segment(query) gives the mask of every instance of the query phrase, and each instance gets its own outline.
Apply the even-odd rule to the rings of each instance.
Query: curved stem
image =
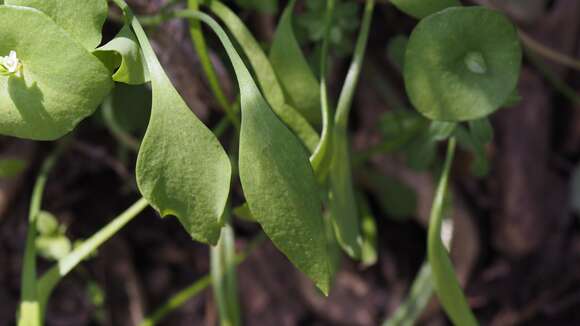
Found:
[[[219,104],[226,114],[226,115],[239,133],[240,130],[240,119],[234,107],[228,100],[220,84],[216,73],[209,56],[205,40],[201,26],[201,23],[197,20],[189,20],[190,28],[190,34],[198,54],[198,56],[210,87]],[[188,0],[188,9],[193,10],[199,10],[199,5],[198,0]]]
[[[327,174],[332,156],[332,132],[334,125],[333,113],[329,103],[327,81],[327,75],[330,40],[330,33],[333,21],[335,5],[335,0],[327,0],[324,35],[322,43],[320,58],[320,98],[322,117],[323,128],[320,140],[310,158],[311,165],[320,182],[324,180]]]
[[[357,41],[355,46],[354,55],[345,80],[342,90],[340,94],[335,117],[335,124],[342,127],[346,128],[348,123],[348,117],[359,77],[361,72],[363,60],[365,55],[371,22],[372,22],[372,16],[375,4],[375,0],[367,0],[365,8],[361,27]]]
[[[143,198],[141,198],[129,208],[100,230],[89,238],[67,255],[61,259],[38,280],[38,297],[41,307],[45,307],[47,301],[54,288],[58,282],[106,241],[114,235],[148,206],[148,202]]]
[[[29,209],[28,226],[22,271],[20,313],[18,325],[41,325],[41,306],[38,299],[36,271],[36,221],[41,209],[42,200],[48,176],[55,164],[64,147],[65,143],[61,142],[58,146],[45,160],[41,168],[35,183]]]
[[[152,326],[156,324],[166,317],[169,314],[177,309],[211,285],[212,281],[211,275],[207,274],[196,281],[193,284],[177,293],[161,306],[158,308],[150,315],[144,319],[140,326]],[[236,265],[238,265],[245,261],[248,256],[252,253],[255,248],[266,239],[265,233],[261,233],[252,240],[243,252],[236,254],[235,261]]]
[[[527,51],[526,53],[529,60],[538,70],[549,83],[553,86],[555,90],[563,95],[568,100],[573,104],[580,105],[580,94],[579,94],[548,67],[536,54]]]
[[[573,69],[580,71],[580,60],[575,59],[568,56],[545,46],[539,42],[535,40],[526,33],[519,29],[520,38],[525,46],[536,53],[554,62]]]
[[[428,233],[428,242],[427,251],[429,264],[431,265],[433,276],[433,284],[437,295],[442,306],[449,317],[455,325],[470,326],[478,324],[468,304],[454,272],[452,263],[449,257],[447,249],[441,239],[441,232],[446,198],[448,190],[449,177],[454,155],[456,144],[455,138],[451,138],[448,143],[447,153],[443,169],[432,205]]]

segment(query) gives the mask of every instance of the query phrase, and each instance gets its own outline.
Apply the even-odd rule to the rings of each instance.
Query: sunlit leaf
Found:
[[[277,117],[261,94],[249,71],[231,43],[223,29],[210,16],[194,11],[187,11],[182,17],[201,19],[215,31],[226,50],[235,70],[239,85],[242,116],[239,157],[239,172],[243,191],[252,214],[275,245],[289,258],[292,263],[312,279],[323,293],[328,293],[330,282],[330,270],[326,236],[317,185],[305,150],[299,140]]]
[[[21,64],[20,75],[0,75],[0,134],[38,140],[51,140],[56,139],[71,131],[82,119],[92,114],[112,87],[112,81],[109,72],[103,64],[73,39],[47,16],[36,9],[3,5],[0,9],[0,56],[7,56],[13,50]]]
[[[406,52],[404,74],[406,88],[411,101],[418,111],[430,119],[448,121],[462,121],[482,118],[492,113],[505,103],[515,87],[519,76],[522,54],[516,30],[506,17],[499,13],[482,7],[454,7],[439,12],[421,20],[411,35]]]
[[[230,9],[219,1],[214,1],[204,0],[199,3],[207,5],[210,9],[225,25],[235,40],[240,46],[244,53],[255,75],[257,83],[263,93],[264,97],[275,113],[300,139],[306,148],[313,151],[319,141],[319,137],[317,133],[303,116],[294,108],[289,103],[285,98],[284,92],[270,63],[268,58],[256,40],[240,18]]]
[[[108,7],[106,0],[5,0],[5,4],[12,5],[25,6],[35,8],[43,12],[53,19],[55,23],[65,30],[70,36],[81,44],[89,51],[95,49],[101,41],[102,27],[107,17]]]
[[[212,244],[217,243],[221,226],[221,219],[228,196],[231,174],[231,163],[220,143],[210,130],[192,113],[171,83],[157,59],[143,30],[134,18],[132,24],[142,49],[150,73],[152,92],[152,110],[148,128],[141,144],[136,166],[137,182],[141,193],[162,216],[171,215],[176,216],[191,236],[196,240]]]

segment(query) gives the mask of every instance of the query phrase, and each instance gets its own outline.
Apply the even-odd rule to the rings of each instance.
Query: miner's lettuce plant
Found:
[[[357,193],[352,170],[362,162],[352,159],[348,132],[351,107],[363,64],[376,1],[366,0],[350,65],[336,104],[328,90],[328,69],[336,42],[333,31],[347,27],[344,8],[356,5],[336,0],[328,0],[319,6],[310,1],[306,10],[318,10],[321,21],[306,24],[321,33],[313,39],[318,51],[304,52],[295,28],[297,0],[290,0],[282,14],[270,49],[266,52],[235,12],[222,2],[211,0],[187,0],[187,9],[166,8],[159,16],[136,17],[124,0],[113,0],[123,13],[123,26],[112,40],[101,46],[101,31],[108,14],[108,1],[6,0],[0,6],[0,134],[32,140],[56,140],[64,137],[101,105],[106,126],[129,148],[137,151],[136,182],[142,198],[79,246],[48,251],[57,264],[38,278],[36,274],[36,258],[42,236],[63,236],[41,210],[42,194],[49,172],[68,142],[63,139],[42,168],[32,197],[22,280],[22,299],[19,311],[19,325],[42,325],[47,302],[58,282],[149,205],[162,216],[175,216],[192,239],[211,246],[211,274],[180,293],[143,322],[150,326],[205,287],[213,284],[222,325],[241,325],[235,278],[236,257],[230,207],[230,187],[239,179],[246,202],[232,212],[258,224],[275,246],[327,296],[338,265],[338,248],[367,267],[377,261],[377,229],[365,196]],[[407,155],[426,168],[436,159],[436,142],[447,141],[447,152],[433,204],[428,236],[427,260],[416,286],[423,303],[433,290],[452,321],[459,326],[477,324],[455,275],[448,253],[440,237],[451,169],[456,144],[475,153],[474,174],[483,176],[488,169],[484,148],[494,135],[488,116],[513,101],[521,63],[521,49],[515,28],[501,13],[482,7],[462,7],[457,0],[392,0],[392,5],[420,20],[408,39],[399,35],[392,53],[403,75],[409,100],[418,113],[402,110],[389,115],[383,122],[385,134],[394,137],[391,148],[408,146]],[[190,25],[191,38],[212,91],[225,114],[224,123],[212,131],[188,107],[171,82],[155,54],[143,28],[171,19],[186,19]],[[152,102],[139,113],[148,123],[142,139],[136,140],[116,122],[115,100],[128,86],[150,84]],[[227,98],[210,60],[202,24],[214,33],[230,61],[239,91],[236,102]],[[13,176],[22,170],[21,163],[3,160],[0,166],[1,176]],[[234,126],[234,151],[226,151],[220,141],[228,124]],[[409,215],[412,208],[397,206],[395,215]],[[416,318],[420,311],[396,314],[397,318]]]

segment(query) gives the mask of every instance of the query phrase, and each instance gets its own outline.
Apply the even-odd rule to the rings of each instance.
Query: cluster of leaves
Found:
[[[240,323],[236,302],[220,295],[236,290],[231,276],[234,263],[232,230],[226,225],[229,218],[228,201],[232,179],[238,173],[246,203],[233,211],[258,223],[276,246],[327,295],[337,266],[337,248],[366,265],[376,262],[376,225],[364,196],[358,196],[353,185],[348,129],[348,118],[367,43],[375,1],[367,0],[360,24],[357,4],[343,0],[308,1],[296,23],[316,47],[309,59],[303,52],[294,21],[296,0],[290,0],[281,18],[268,55],[234,11],[219,1],[189,0],[189,9],[172,12],[163,18],[186,18],[191,22],[192,38],[214,91],[238,132],[239,149],[230,157],[216,135],[193,114],[167,77],[140,23],[123,0],[113,1],[122,9],[125,24],[115,38],[101,47],[101,30],[108,13],[107,1],[7,0],[0,7],[0,54],[15,53],[18,71],[7,70],[0,78],[0,134],[35,140],[53,140],[63,137],[102,103],[105,122],[119,135],[144,130],[141,143],[125,139],[138,153],[136,167],[137,186],[144,199],[120,216],[122,222],[104,229],[97,238],[75,251],[53,219],[41,212],[31,214],[30,239],[36,239],[41,252],[59,261],[59,268],[37,287],[45,300],[56,282],[88,254],[148,203],[162,216],[175,215],[194,240],[217,246],[212,253],[213,280],[229,279],[216,288],[221,310],[235,324]],[[436,143],[449,139],[447,155],[433,207],[429,231],[428,258],[433,287],[454,324],[476,325],[456,278],[440,235],[443,211],[455,142],[476,154],[472,170],[479,176],[488,171],[484,146],[492,140],[493,131],[487,117],[513,98],[522,58],[516,30],[502,14],[480,7],[463,7],[455,0],[392,0],[393,4],[420,21],[409,38],[399,37],[390,48],[391,57],[402,70],[410,102],[418,113],[402,107],[385,115],[380,124],[385,137],[405,152],[410,166],[420,169],[430,168],[436,156]],[[199,22],[203,22],[216,34],[232,64],[238,84],[241,120],[221,92],[207,57]],[[352,47],[346,35],[359,28],[351,64],[335,109],[327,93],[326,77],[330,47],[349,54]],[[411,215],[415,205],[412,191],[396,181],[370,178],[377,189],[387,195],[379,203],[395,216]],[[118,95],[137,90],[125,85],[142,85],[150,82],[150,103],[142,103],[142,123],[116,125],[124,113],[116,112]],[[274,11],[277,1],[237,1],[240,6]],[[30,305],[36,290],[30,290],[21,312],[44,309]],[[201,4],[219,19],[222,24],[197,9]],[[401,193],[412,200],[406,202],[395,199]],[[51,245],[41,245],[49,238]]]

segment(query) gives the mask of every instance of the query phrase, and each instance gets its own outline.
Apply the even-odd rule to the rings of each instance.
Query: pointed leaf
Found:
[[[218,36],[226,50],[235,70],[240,89],[242,120],[240,139],[239,172],[243,190],[252,214],[275,245],[289,258],[292,263],[312,279],[323,293],[328,293],[330,280],[329,259],[325,231],[317,185],[305,150],[299,140],[277,117],[261,94],[251,75],[222,28],[210,16],[194,11],[188,11],[184,16],[191,18],[199,18],[211,27]]]
[[[300,139],[306,148],[313,152],[319,141],[319,137],[317,133],[308,122],[296,109],[291,106],[285,98],[282,88],[270,63],[262,48],[242,21],[233,11],[219,1],[214,1],[204,0],[200,2],[208,6],[215,15],[221,19],[244,52],[255,74],[257,82],[263,93],[263,96],[276,114]]]
[[[285,10],[278,25],[270,51],[270,60],[279,80],[287,95],[290,103],[310,122],[317,125],[321,123],[320,110],[320,91],[319,84],[302,52],[294,34],[292,20],[294,7],[296,0],[291,0]]]
[[[171,83],[154,53],[144,32],[138,21],[134,18],[132,24],[142,49],[150,73],[153,103],[149,125],[142,142],[137,161],[136,173],[138,186],[142,194],[162,216],[175,215],[191,236],[196,240],[216,245],[221,227],[220,219],[224,210],[228,196],[231,174],[231,164],[227,155],[218,140],[208,128],[192,113]]]
[[[0,75],[0,134],[38,140],[54,140],[69,132],[84,118],[92,114],[113,86],[109,72],[101,62],[76,42],[47,16],[36,9],[3,5],[0,10],[0,56],[8,56],[10,51],[14,51],[21,64],[21,78],[16,75],[6,76]]]
[[[103,25],[107,17],[108,7],[106,0],[92,0],[88,1],[76,0],[5,0],[5,4],[30,7],[42,11],[50,17],[74,39],[90,51],[94,49],[100,44]]]

